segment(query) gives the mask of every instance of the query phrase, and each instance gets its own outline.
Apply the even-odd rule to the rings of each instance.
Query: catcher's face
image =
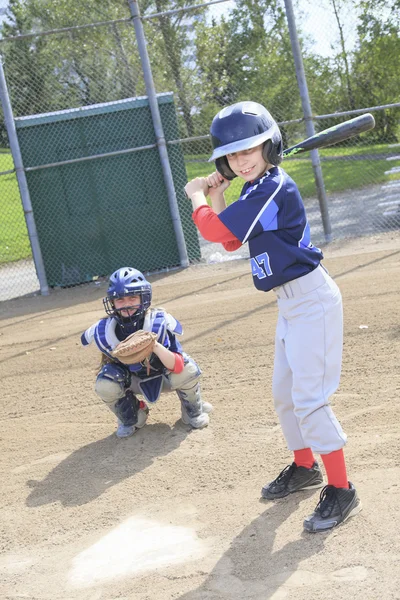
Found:
[[[126,296],[122,298],[113,299],[114,309],[123,317],[129,317],[135,314],[141,305],[141,298],[138,294],[137,296]]]

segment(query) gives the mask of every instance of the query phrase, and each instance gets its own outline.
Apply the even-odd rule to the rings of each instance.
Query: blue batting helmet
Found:
[[[258,103],[250,101],[236,103],[224,108],[214,117],[210,130],[214,151],[209,161],[214,161],[218,171],[225,178],[230,180],[237,176],[230,168],[226,155],[232,153],[253,148],[264,143],[263,154],[264,160],[270,164],[277,165],[281,163],[283,155],[282,137],[278,125],[266,108]]]
[[[107,295],[103,300],[104,307],[107,314],[115,317],[121,326],[126,328],[129,323],[137,322],[139,318],[143,317],[146,310],[150,307],[152,298],[152,287],[143,274],[138,270],[131,267],[123,267],[114,272],[110,277]],[[132,317],[121,316],[120,312],[115,309],[114,300],[131,296],[140,296],[140,306]]]

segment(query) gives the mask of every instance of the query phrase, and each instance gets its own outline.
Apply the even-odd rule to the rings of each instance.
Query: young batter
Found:
[[[313,453],[321,454],[329,483],[322,490],[315,510],[304,522],[304,528],[311,532],[323,531],[334,527],[360,511],[361,504],[353,484],[348,481],[343,451],[346,436],[332,410],[329,399],[339,385],[342,357],[343,333],[342,298],[338,287],[321,263],[323,256],[321,250],[313,245],[302,199],[296,184],[279,165],[282,160],[282,137],[276,122],[262,105],[254,102],[242,102],[223,108],[214,119],[210,129],[214,151],[210,160],[215,161],[217,171],[208,177],[192,179],[184,188],[193,205],[193,219],[201,234],[206,240],[222,243],[226,250],[233,251],[248,241],[254,286],[264,292],[273,291],[277,299],[279,312],[276,332],[273,383],[274,403],[288,447],[294,454],[294,460],[275,479],[262,488],[262,497],[271,500],[284,497],[291,493],[323,486],[323,475]],[[226,207],[224,193],[233,177],[239,177],[245,182],[239,200]],[[212,209],[207,203],[206,196],[211,197]]]

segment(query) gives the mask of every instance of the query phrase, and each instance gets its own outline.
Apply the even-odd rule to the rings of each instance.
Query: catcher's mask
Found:
[[[236,177],[229,165],[226,154],[250,149],[264,143],[263,152],[263,157],[265,161],[276,166],[281,163],[283,155],[283,144],[280,130],[276,122],[266,108],[258,103],[250,101],[236,103],[224,108],[214,117],[210,130],[212,143],[214,150],[209,162],[215,161],[216,169],[225,179],[230,180]]]
[[[144,318],[145,311],[150,307],[152,298],[152,289],[151,285],[140,271],[131,267],[123,267],[114,272],[109,279],[109,286],[107,291],[107,295],[103,300],[104,309],[107,314],[114,317],[125,332],[130,333],[136,329],[136,327]],[[131,296],[140,296],[140,306],[125,306],[121,309],[115,309],[114,300]],[[136,310],[133,314],[129,315],[121,310]]]

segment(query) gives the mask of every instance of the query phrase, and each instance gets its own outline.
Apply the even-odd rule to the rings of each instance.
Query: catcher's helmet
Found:
[[[123,267],[114,272],[110,277],[107,295],[103,300],[104,307],[107,314],[115,317],[121,326],[126,329],[129,324],[133,325],[139,321],[143,316],[146,310],[150,307],[152,298],[152,286],[140,271],[131,267]],[[122,317],[119,311],[115,310],[114,300],[130,296],[140,296],[141,302],[134,315]]]
[[[214,117],[210,130],[214,151],[209,161],[215,161],[216,168],[223,177],[230,180],[237,176],[229,166],[226,154],[232,153],[256,147],[264,142],[263,155],[265,161],[274,165],[281,164],[283,154],[282,139],[278,125],[266,108],[258,103],[250,101],[236,103],[224,108]]]

